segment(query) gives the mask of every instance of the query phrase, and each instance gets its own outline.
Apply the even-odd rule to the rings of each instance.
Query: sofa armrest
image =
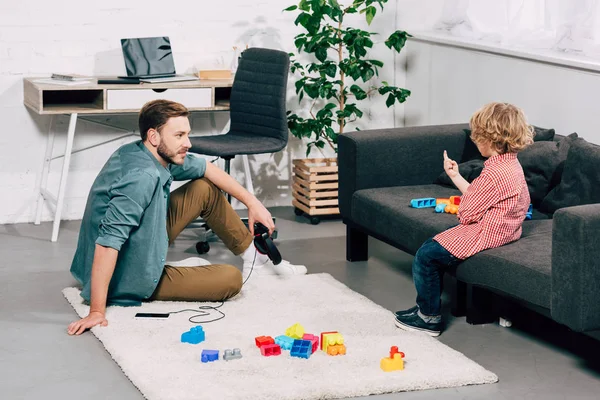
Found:
[[[343,217],[349,217],[351,199],[354,192],[363,189],[385,187],[430,184],[443,172],[443,151],[447,149],[449,157],[459,162],[463,159],[467,138],[464,129],[468,129],[468,124],[456,124],[452,125],[441,125],[358,131],[341,134],[338,138],[339,199],[340,211]]]
[[[598,237],[600,230],[600,203],[559,209],[554,215],[553,221],[552,246],[552,280],[551,315],[554,320],[578,332],[582,332],[600,329],[600,261],[600,248]]]

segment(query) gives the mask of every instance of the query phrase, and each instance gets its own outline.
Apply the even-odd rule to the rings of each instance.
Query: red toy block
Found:
[[[394,354],[400,354],[403,359],[405,357],[405,354],[402,352],[398,351],[398,347],[396,346],[392,346],[390,350],[390,359],[392,359],[394,358]]]
[[[260,347],[261,353],[264,356],[276,356],[281,354],[281,349],[280,345],[276,344],[272,343],[274,344],[266,344]]]
[[[258,336],[260,337],[256,337],[255,340],[256,346],[260,348],[261,347],[264,345],[273,344],[275,343],[274,339],[270,336]]]
[[[312,343],[312,353],[314,353],[319,347],[319,337],[312,334],[305,333],[302,339],[305,340],[310,340]]]
[[[321,351],[323,348],[323,337],[325,334],[334,333],[338,333],[338,331],[331,331],[329,332],[321,332],[320,337],[320,345]]]
[[[461,196],[450,196],[450,198],[449,199],[451,204],[456,205],[460,205]]]

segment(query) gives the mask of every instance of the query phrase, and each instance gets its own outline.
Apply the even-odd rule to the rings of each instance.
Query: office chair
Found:
[[[286,94],[290,60],[287,53],[275,50],[259,48],[249,48],[241,54],[231,91],[230,102],[230,128],[226,134],[195,137],[190,138],[192,146],[189,152],[205,155],[221,157],[225,162],[224,170],[229,174],[231,161],[236,155],[274,153],[280,151],[288,144],[288,132],[286,110]],[[201,254],[206,253],[209,247],[207,242],[197,242],[196,249]],[[249,168],[245,162],[246,174],[249,175]],[[231,203],[231,195],[227,199]]]

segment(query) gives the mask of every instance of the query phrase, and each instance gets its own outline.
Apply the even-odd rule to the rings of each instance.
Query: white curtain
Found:
[[[549,49],[558,51],[576,53],[600,59],[600,0],[445,0],[441,17],[434,29],[446,31],[454,36],[498,44],[502,46],[523,49]]]

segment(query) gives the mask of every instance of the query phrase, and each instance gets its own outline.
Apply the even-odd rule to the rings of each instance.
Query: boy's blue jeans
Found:
[[[459,264],[463,260],[454,256],[437,242],[431,238],[424,242],[415,255],[412,266],[413,279],[417,292],[417,303],[420,313],[426,316],[436,317],[441,315],[441,295],[443,288],[443,276],[448,268]]]

